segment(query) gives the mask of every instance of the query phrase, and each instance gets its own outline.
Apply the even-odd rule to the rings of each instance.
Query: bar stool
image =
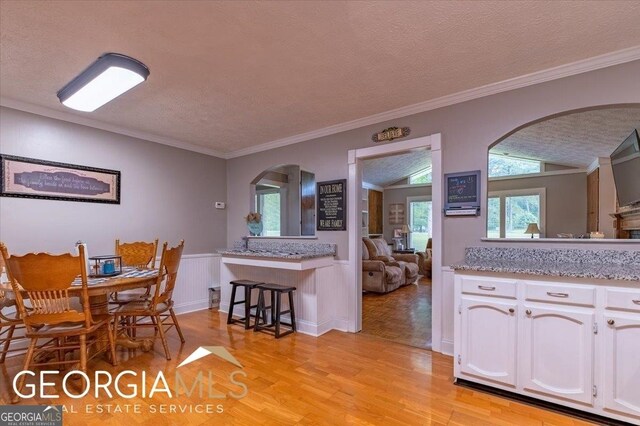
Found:
[[[246,330],[252,328],[249,318],[253,316],[257,318],[258,310],[256,310],[256,314],[251,314],[251,308],[257,308],[257,305],[251,305],[251,294],[253,289],[264,283],[248,280],[235,280],[230,282],[232,289],[227,324],[243,323]],[[234,306],[240,304],[244,304],[244,317],[239,319],[233,318]],[[235,301],[236,295],[236,291],[239,286],[244,288],[244,300],[239,301]]]
[[[283,337],[296,331],[295,311],[293,297],[293,293],[296,289],[296,287],[268,283],[266,284],[260,284],[256,287],[259,291],[257,306],[256,317],[254,325],[254,332],[260,331],[273,332],[276,338]],[[289,301],[289,310],[282,311],[281,296],[287,293]],[[265,305],[265,292],[270,292],[271,303],[269,307]],[[283,322],[281,316],[288,313],[290,314],[291,322],[287,323]],[[280,330],[281,324],[290,327],[291,329],[281,333]],[[271,311],[270,324],[266,320],[266,313],[267,309]],[[262,314],[263,323],[260,324],[258,313]],[[274,330],[270,330],[273,326]]]

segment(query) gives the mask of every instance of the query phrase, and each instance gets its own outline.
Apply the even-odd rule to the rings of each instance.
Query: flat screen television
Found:
[[[611,155],[611,161],[619,206],[628,206],[636,203],[640,203],[640,140],[637,129],[634,130],[620,145]]]

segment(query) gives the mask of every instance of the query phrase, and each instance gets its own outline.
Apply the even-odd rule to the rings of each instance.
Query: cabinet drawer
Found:
[[[605,292],[606,309],[640,312],[640,291],[634,290],[612,289],[606,289]]]
[[[565,304],[572,305],[595,306],[596,294],[596,289],[592,286],[571,285],[525,282],[525,300],[530,301]]]
[[[506,280],[489,278],[473,277],[464,277],[462,280],[462,293],[496,297],[509,298],[516,299],[516,280]]]

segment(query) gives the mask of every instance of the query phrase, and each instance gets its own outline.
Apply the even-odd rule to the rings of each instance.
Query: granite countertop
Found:
[[[509,260],[499,259],[467,259],[461,262],[451,265],[451,269],[466,271],[480,271],[510,273],[566,277],[636,281],[640,281],[640,265],[634,264],[588,263],[547,261],[522,261],[514,259]]]
[[[303,260],[322,257],[331,256],[335,255],[334,251],[329,252],[329,251],[324,252],[320,251],[310,252],[283,251],[277,250],[272,250],[250,249],[246,250],[240,249],[231,249],[223,249],[218,251],[221,255],[251,257],[255,257],[290,260]]]

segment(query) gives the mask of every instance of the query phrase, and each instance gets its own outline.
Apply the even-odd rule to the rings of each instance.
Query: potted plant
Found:
[[[261,220],[262,218],[260,213],[256,212],[250,212],[245,218],[250,235],[251,236],[258,236],[262,234],[263,228],[263,224]]]

